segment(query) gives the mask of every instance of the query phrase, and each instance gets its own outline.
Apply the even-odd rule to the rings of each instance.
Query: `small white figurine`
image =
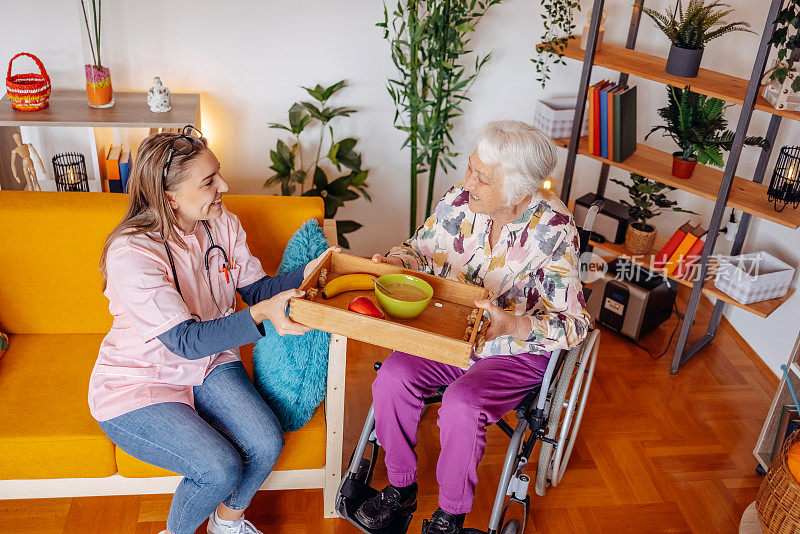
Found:
[[[154,77],[153,86],[148,90],[147,101],[151,111],[156,112],[167,112],[171,110],[170,95],[170,90],[162,84],[160,77]]]

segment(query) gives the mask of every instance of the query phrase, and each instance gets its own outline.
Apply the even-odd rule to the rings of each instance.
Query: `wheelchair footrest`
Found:
[[[363,532],[370,534],[405,534],[409,527],[412,517],[412,513],[400,513],[388,527],[376,530],[370,529],[361,524],[355,517],[355,513],[361,504],[378,493],[377,490],[359,481],[348,477],[343,482],[336,502],[339,515],[352,523]]]

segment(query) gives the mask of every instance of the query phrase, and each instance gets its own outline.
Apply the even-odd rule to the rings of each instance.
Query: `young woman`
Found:
[[[268,277],[248,248],[245,233],[236,216],[226,210],[220,199],[229,188],[220,174],[220,164],[198,131],[188,125],[181,134],[156,134],[142,142],[129,184],[130,203],[122,222],[110,233],[100,260],[105,292],[115,322],[102,343],[90,382],[88,405],[104,432],[120,448],[138,459],[184,475],[174,495],[164,534],[190,534],[207,518],[209,534],[260,534],[242,514],[275,465],[284,443],[279,422],[254,388],[240,360],[237,347],[253,342],[264,335],[262,323],[268,319],[280,334],[302,334],[309,329],[290,320],[285,313],[288,299],[303,295],[297,288],[319,259],[282,276]],[[234,313],[236,291],[250,307]]]

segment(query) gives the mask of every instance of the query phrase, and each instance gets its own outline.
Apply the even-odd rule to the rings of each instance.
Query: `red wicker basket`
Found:
[[[27,53],[19,53],[10,60],[8,67],[6,83],[7,89],[7,94],[13,108],[22,111],[38,111],[48,107],[51,88],[51,82],[43,64],[35,55]],[[21,56],[29,56],[39,67],[40,74],[33,73],[11,75],[13,61]]]

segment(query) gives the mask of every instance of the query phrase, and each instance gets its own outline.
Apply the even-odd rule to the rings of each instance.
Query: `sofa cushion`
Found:
[[[331,334],[320,330],[312,330],[302,335],[280,335],[269,321],[264,321],[265,336],[255,342],[253,351],[254,365],[254,382],[258,390],[274,411],[284,431],[296,431],[308,422],[325,396]],[[328,246],[325,236],[315,220],[307,222],[296,232],[287,245],[283,259],[277,271],[280,275],[301,267],[324,253]]]
[[[75,478],[111,476],[116,472],[114,446],[90,415],[87,402],[88,381],[103,334],[10,335],[9,349],[0,361],[0,473],[0,479]]]

